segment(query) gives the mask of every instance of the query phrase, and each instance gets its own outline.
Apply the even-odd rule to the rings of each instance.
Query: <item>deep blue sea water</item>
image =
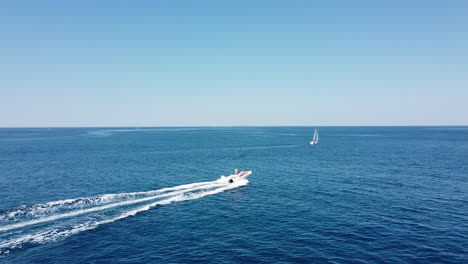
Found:
[[[0,129],[0,263],[468,263],[468,127],[318,127],[321,142],[314,147],[308,146],[314,127],[228,127],[222,128],[80,128]],[[220,177],[231,173],[234,168],[254,170],[249,180],[228,184]]]

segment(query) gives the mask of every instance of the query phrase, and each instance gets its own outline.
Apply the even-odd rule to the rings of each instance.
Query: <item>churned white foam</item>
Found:
[[[16,224],[12,224],[0,227],[0,231],[6,231],[40,223],[56,220],[63,218],[77,216],[77,215],[86,214],[122,206],[134,204],[152,200],[165,197],[177,195],[182,193],[204,189],[214,188],[220,185],[215,183],[214,184],[194,185],[198,187],[184,188],[179,191],[174,191],[167,193],[162,194],[143,198],[112,203],[107,205],[99,206],[86,209],[83,209],[61,214],[52,215],[47,217],[43,217],[38,219],[21,222]]]
[[[218,182],[216,181],[212,182],[201,182],[189,184],[143,192],[138,192],[114,194],[107,194],[94,197],[90,197],[73,199],[69,199],[28,206],[22,206],[12,209],[0,212],[0,222],[12,222],[20,220],[26,217],[29,218],[33,218],[45,216],[48,214],[53,214],[61,211],[72,210],[78,208],[90,207],[92,206],[111,203],[117,201],[134,199],[138,197],[152,196],[163,193],[180,190],[189,190],[195,187],[205,186]]]
[[[148,210],[159,205],[166,205],[182,201],[194,200],[249,184],[247,179],[241,179],[229,185],[227,177],[222,177],[216,181],[196,183],[161,189],[153,191],[136,193],[116,194],[110,194],[111,198],[120,197],[130,194],[137,198],[129,200],[114,200],[108,204],[96,206],[84,209],[79,209],[69,212],[56,214],[32,220],[21,221],[17,223],[0,227],[0,232],[8,232],[12,230],[20,230],[20,232],[6,233],[4,234],[11,236],[5,239],[0,239],[0,257],[6,256],[13,250],[21,248],[25,245],[43,244],[49,242],[56,241],[81,232],[93,229],[101,225],[113,222]],[[115,212],[107,216],[99,215],[104,219],[85,217],[80,216],[101,212]],[[78,199],[72,199],[48,203],[46,205],[60,205]],[[29,229],[27,228],[41,223],[47,224],[44,228],[41,225],[39,229]],[[58,221],[65,218],[76,220],[71,223]],[[117,208],[123,208],[116,211],[114,211]],[[140,195],[147,196],[142,198]]]

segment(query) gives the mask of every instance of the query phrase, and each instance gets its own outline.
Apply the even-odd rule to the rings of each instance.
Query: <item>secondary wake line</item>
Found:
[[[167,198],[162,200],[152,201],[153,199],[158,199],[153,196],[136,200],[151,201],[151,203],[123,212],[115,211],[119,214],[108,219],[94,220],[94,217],[90,218],[82,218],[78,217],[74,222],[67,223],[67,221],[60,223],[51,222],[49,226],[45,228],[41,226],[42,230],[34,233],[24,233],[27,229],[15,234],[7,239],[0,239],[0,258],[8,255],[14,250],[22,248],[26,245],[43,244],[49,242],[56,241],[81,232],[97,228],[98,226],[116,221],[127,217],[136,215],[140,212],[149,210],[154,207],[160,205],[165,205],[177,202],[197,199],[222,192],[226,190],[237,188],[248,184],[248,180],[243,179],[228,185],[226,178],[222,177],[221,179],[212,182],[208,182],[203,185],[190,185],[192,188],[179,189],[180,186],[173,187],[175,191],[160,194],[157,198]],[[123,202],[117,202],[118,205],[110,204],[110,206],[117,207]],[[135,200],[123,201],[126,202],[133,202],[136,204]],[[100,209],[105,206],[99,206]],[[64,216],[56,219],[64,218]],[[52,221],[50,220],[44,222]]]
[[[0,221],[4,221],[8,220],[13,219],[18,215],[23,215],[39,213],[45,214],[43,213],[55,212],[55,211],[68,206],[77,206],[90,205],[102,203],[109,203],[121,198],[128,198],[130,199],[139,196],[148,196],[166,192],[178,190],[189,189],[194,187],[201,186],[215,183],[220,181],[205,182],[202,182],[182,185],[173,187],[169,187],[157,190],[148,191],[144,192],[138,192],[114,194],[107,194],[94,197],[71,199],[50,202],[42,204],[38,204],[30,206],[23,206],[11,209],[4,210],[3,212],[0,212]],[[66,208],[68,209],[74,209],[73,208]]]
[[[51,221],[67,217],[70,217],[89,213],[108,209],[138,203],[166,197],[176,195],[187,192],[205,189],[213,188],[219,186],[219,184],[213,184],[209,185],[203,185],[199,187],[195,187],[190,189],[183,189],[179,191],[175,191],[165,194],[158,195],[145,198],[114,203],[107,205],[85,209],[80,210],[73,212],[65,213],[37,219],[10,225],[0,227],[0,231],[6,231],[40,223]]]

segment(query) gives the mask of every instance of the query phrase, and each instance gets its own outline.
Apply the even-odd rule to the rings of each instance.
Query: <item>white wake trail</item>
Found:
[[[63,218],[75,216],[113,208],[116,207],[124,206],[143,202],[165,197],[177,195],[182,193],[204,189],[214,188],[220,185],[215,183],[213,184],[208,184],[197,187],[185,189],[181,189],[180,191],[175,191],[159,195],[152,196],[145,198],[113,203],[106,205],[79,210],[67,213],[60,214],[27,221],[0,227],[0,232],[7,231],[27,226],[41,223],[56,220]]]
[[[54,213],[61,210],[71,210],[75,208],[79,208],[101,204],[105,204],[117,201],[123,199],[132,199],[138,197],[149,196],[172,191],[190,189],[194,187],[202,186],[220,182],[218,179],[217,181],[207,182],[201,182],[189,184],[143,192],[138,192],[114,194],[107,194],[94,197],[90,197],[73,199],[69,199],[28,206],[23,206],[8,210],[6,210],[0,214],[0,222],[14,221],[21,220],[21,217],[27,216],[28,217],[39,217],[43,215]]]
[[[218,180],[210,182],[198,183],[184,185],[147,192],[142,192],[145,196],[152,192],[152,196],[132,200],[118,201],[105,205],[65,213],[22,222],[2,227],[0,227],[0,231],[6,231],[18,229],[22,232],[16,233],[11,233],[9,239],[0,239],[0,258],[6,256],[13,250],[19,249],[27,245],[42,244],[59,240],[78,233],[96,228],[101,225],[109,223],[132,216],[144,211],[147,211],[156,206],[161,205],[166,205],[178,202],[198,199],[210,195],[216,194],[248,184],[248,179],[243,179],[233,183],[229,184],[224,176]],[[105,216],[109,219],[95,220],[97,215],[90,218],[79,218],[75,219],[71,217],[107,210],[120,207],[136,204],[147,202],[150,203],[134,208],[127,208],[119,212],[119,210],[113,212],[114,216]],[[51,222],[45,229],[41,227],[42,231],[36,231],[27,235],[27,230],[30,232],[35,229],[20,229],[21,228],[47,222]],[[67,220],[61,223],[52,222],[63,218],[70,218],[78,221],[73,224]]]

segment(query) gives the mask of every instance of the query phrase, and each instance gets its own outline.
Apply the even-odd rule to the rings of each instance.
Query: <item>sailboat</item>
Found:
[[[315,129],[315,130],[312,141],[310,141],[310,145],[313,145],[318,144],[318,140],[319,138],[317,129]]]

